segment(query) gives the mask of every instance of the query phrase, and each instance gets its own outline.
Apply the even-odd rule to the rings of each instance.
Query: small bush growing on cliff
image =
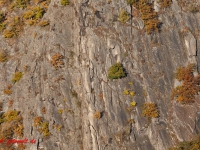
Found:
[[[32,9],[24,13],[23,18],[25,22],[25,24],[30,25],[35,25],[43,16],[45,12],[44,8],[43,8],[39,6],[35,6],[31,8]]]
[[[55,68],[54,69],[62,68],[64,65],[64,60],[63,62],[64,56],[58,53],[57,53],[53,55],[50,61],[51,65]]]
[[[23,27],[22,22],[22,21],[20,17],[19,16],[15,16],[15,17],[11,19],[7,25],[6,24],[7,28],[4,30],[3,34],[4,38],[8,38],[17,37],[19,33],[22,29],[22,25]]]
[[[17,72],[13,75],[12,82],[12,83],[16,83],[17,82],[23,77],[23,73],[21,72]]]
[[[158,3],[160,4],[161,8],[166,8],[171,6],[172,2],[172,0],[159,0]]]
[[[8,140],[9,139],[18,138],[22,138],[23,136],[23,131],[24,129],[23,124],[23,120],[22,116],[21,116],[19,111],[15,110],[9,110],[2,114],[0,116],[0,139]],[[1,144],[1,149],[7,149],[7,148],[11,149],[15,149],[13,145],[13,144],[8,145]]]
[[[127,4],[129,5],[133,5],[134,1],[135,0],[127,0]]]
[[[153,3],[150,3],[149,0],[134,0],[132,5],[140,12],[140,16],[143,21],[144,21],[145,29],[148,35],[149,34],[150,34],[155,31],[159,31],[159,30],[161,23],[158,18],[158,14],[154,9]],[[159,0],[162,1],[162,2],[163,5],[165,5],[167,4],[163,2],[163,0]],[[164,0],[165,1],[170,1],[168,0]]]
[[[119,18],[118,16],[120,22],[126,23],[130,18],[129,13],[128,15],[128,11],[127,13],[124,9],[122,9],[119,14]]]
[[[8,53],[5,51],[0,51],[0,62],[6,62],[8,58]]]
[[[155,103],[144,103],[142,106],[142,116],[144,117],[155,118],[159,117],[159,113],[157,107]]]
[[[49,122],[45,121],[44,120],[42,117],[38,116],[34,118],[34,125],[38,130],[44,137],[51,135],[50,131],[49,130]]]
[[[117,79],[125,77],[125,75],[126,75],[123,67],[121,63],[117,63],[115,64],[109,68],[108,73],[108,78],[111,79]]]
[[[19,8],[20,8],[24,9],[27,5],[29,2],[29,0],[14,0],[14,7]]]
[[[94,118],[96,119],[100,119],[102,116],[100,111],[96,111],[94,114]]]
[[[69,0],[62,0],[60,1],[61,5],[65,6],[68,5],[69,5]]]
[[[175,79],[182,82],[182,85],[178,86],[172,90],[171,97],[172,99],[176,97],[176,100],[181,103],[183,104],[190,103],[194,102],[195,96],[196,95],[197,95],[200,90],[199,83],[200,85],[200,74],[195,77],[194,76],[193,74],[194,70],[194,64],[190,64],[186,67],[181,67],[176,70],[175,75]]]
[[[168,149],[171,150],[199,150],[200,148],[200,136],[199,134],[196,138],[196,139],[189,141],[185,141],[181,142],[176,146]]]
[[[11,87],[12,89],[12,84],[10,84],[3,90],[4,94],[11,95],[12,94],[12,90]]]

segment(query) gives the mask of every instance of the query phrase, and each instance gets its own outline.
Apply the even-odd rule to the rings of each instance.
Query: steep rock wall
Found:
[[[184,106],[170,99],[171,90],[177,84],[174,80],[174,72],[177,67],[185,66],[189,63],[196,63],[196,73],[199,69],[199,13],[184,12],[174,0],[171,7],[166,9],[159,13],[159,19],[163,22],[160,33],[148,35],[145,33],[143,21],[138,17],[133,16],[127,23],[120,23],[118,20],[118,14],[122,8],[131,13],[131,8],[125,1],[119,0],[108,2],[105,0],[95,0],[75,1],[66,6],[61,6],[59,0],[51,0],[48,11],[43,17],[50,20],[50,25],[44,28],[36,27],[26,27],[23,34],[16,39],[9,39],[1,38],[0,42],[2,49],[8,50],[10,57],[6,63],[1,63],[1,88],[2,90],[11,82],[12,76],[16,71],[22,71],[24,74],[21,80],[13,85],[13,93],[9,96],[2,94],[1,99],[3,102],[3,111],[8,110],[8,100],[12,99],[14,102],[11,108],[20,110],[23,117],[24,127],[24,137],[37,139],[37,144],[27,144],[27,149],[34,149],[76,150],[80,149],[89,150],[133,149],[148,150],[152,149],[161,150],[167,149],[178,141],[189,140],[197,133],[200,127],[199,120],[199,103],[198,96],[194,104]],[[45,138],[39,133],[33,125],[33,121],[35,116],[43,116],[49,123],[49,129],[51,133],[50,137]],[[111,81],[108,78],[108,69],[117,62],[122,62],[128,77]],[[141,107],[144,102],[153,102],[157,104],[159,112],[159,117],[151,120],[141,116],[142,112]],[[57,53],[59,53],[64,56],[64,67],[55,69],[51,65],[50,61],[52,56]],[[134,97],[129,96],[122,94],[125,89],[132,89],[135,93]],[[127,110],[133,100],[138,104],[132,110]],[[101,118],[97,119],[93,116],[96,111],[101,111]],[[61,131],[56,129],[54,125],[62,125]],[[46,115],[40,111],[44,106],[46,110]]]

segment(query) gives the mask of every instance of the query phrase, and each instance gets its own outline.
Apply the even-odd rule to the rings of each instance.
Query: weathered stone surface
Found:
[[[172,88],[181,84],[174,80],[174,73],[177,67],[186,66],[188,62],[196,63],[198,72],[200,63],[199,54],[199,35],[196,29],[200,28],[199,23],[199,12],[194,15],[188,12],[182,12],[176,1],[173,1],[173,5],[161,14],[159,18],[163,23],[161,32],[149,35],[144,32],[144,25],[141,19],[134,17],[125,24],[118,22],[118,14],[122,8],[126,10],[131,14],[131,7],[126,4],[126,1],[118,0],[109,2],[101,0],[95,1],[86,0],[75,1],[71,4],[66,6],[61,6],[59,0],[52,0],[48,10],[43,19],[50,19],[50,25],[44,28],[38,27],[26,27],[23,34],[18,39],[8,39],[0,38],[1,49],[8,50],[10,57],[7,62],[0,64],[1,71],[0,76],[1,85],[0,86],[1,91],[11,82],[12,76],[16,71],[22,71],[24,74],[23,78],[17,83],[13,85],[13,93],[9,96],[2,93],[0,100],[4,103],[3,112],[8,109],[8,100],[14,100],[12,109],[16,109],[21,111],[24,121],[24,137],[31,139],[36,139],[37,144],[33,145],[27,144],[27,149],[35,150],[39,148],[61,150],[101,150],[105,149],[110,150],[128,150],[132,149],[143,150],[167,150],[170,146],[174,145],[177,141],[190,140],[192,136],[196,135],[200,127],[199,114],[199,105],[192,104],[188,106],[183,106],[170,99],[170,96]],[[142,112],[141,107],[144,102],[156,102],[160,113],[159,118],[150,120],[141,116]],[[48,138],[44,138],[33,126],[33,119],[37,116],[42,116],[48,121],[51,134]],[[126,78],[110,81],[107,76],[109,68],[116,62],[121,62],[127,74]],[[51,66],[50,62],[51,58],[55,53],[61,53],[64,57],[64,67],[56,70]],[[130,90],[135,92],[135,96],[126,95],[122,94],[124,90]],[[97,119],[93,116],[96,111],[101,111],[101,118]],[[127,109],[134,100],[137,104],[135,107],[128,111]],[[54,125],[62,125],[61,131],[57,130]],[[42,107],[46,107],[46,115],[41,112]],[[59,109],[64,111],[58,114]],[[128,83],[132,81],[132,85]]]

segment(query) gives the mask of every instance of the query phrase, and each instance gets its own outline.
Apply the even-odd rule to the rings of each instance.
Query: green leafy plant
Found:
[[[123,9],[122,9],[119,14],[119,17],[118,18],[120,22],[125,23],[130,19],[130,17],[128,13],[129,12],[127,12]]]
[[[121,63],[117,63],[115,64],[109,68],[108,73],[108,78],[111,79],[117,79],[122,78],[126,76],[124,69]]]

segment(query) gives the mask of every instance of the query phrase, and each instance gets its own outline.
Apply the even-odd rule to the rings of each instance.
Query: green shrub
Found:
[[[109,68],[108,73],[108,78],[111,79],[117,79],[122,78],[126,76],[124,69],[121,63],[117,63],[115,64]]]
[[[12,82],[12,83],[16,83],[17,82],[23,77],[23,73],[21,72],[17,72],[13,75]]]
[[[128,15],[128,11],[127,13],[124,9],[122,9],[119,14],[119,18],[118,16],[120,22],[126,23],[130,18],[129,13]]]
[[[60,2],[62,3],[60,4],[64,6],[69,5],[69,0],[61,0]]]

